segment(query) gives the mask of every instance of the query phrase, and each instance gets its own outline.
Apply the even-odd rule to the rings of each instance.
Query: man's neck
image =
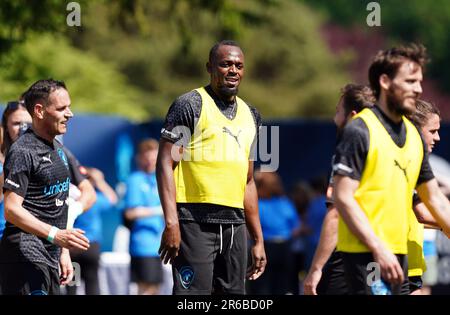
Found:
[[[32,128],[34,133],[41,138],[49,142],[49,143],[53,143],[53,141],[55,137],[54,135],[50,135],[49,133],[44,130],[46,129],[41,128],[34,123],[33,122]]]
[[[377,105],[382,112],[393,122],[396,123],[400,123],[402,120],[402,115],[390,110],[385,97],[381,97],[380,95],[379,101],[378,99]]]
[[[216,97],[222,101],[226,104],[234,103],[235,99],[235,96],[233,95],[229,96],[225,96],[221,94],[219,90],[211,85],[208,85],[212,88],[211,89],[216,96]]]

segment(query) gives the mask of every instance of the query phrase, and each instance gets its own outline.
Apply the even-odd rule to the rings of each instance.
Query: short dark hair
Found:
[[[23,98],[24,96],[25,105],[30,115],[33,115],[34,107],[37,103],[41,103],[48,106],[49,97],[52,92],[58,89],[63,88],[67,90],[65,83],[62,81],[55,80],[51,78],[49,79],[39,80],[32,84],[28,90],[24,93]]]
[[[209,61],[211,64],[214,60],[216,56],[218,50],[220,46],[232,46],[240,48],[242,51],[242,49],[238,43],[239,42],[237,42],[233,40],[223,40],[219,42],[218,42],[210,49],[209,56]]]
[[[425,101],[421,99],[417,99],[419,100],[416,100],[416,109],[415,111],[409,118],[414,122],[421,128],[425,125],[430,117],[431,114],[435,114],[439,116],[440,118],[440,112],[436,105],[430,102]]]
[[[358,113],[365,108],[372,107],[376,101],[372,91],[369,87],[365,85],[351,84],[347,84],[341,89],[343,102],[343,106],[345,114],[345,116],[349,115],[353,111]]]
[[[407,60],[415,62],[423,69],[428,61],[428,59],[425,47],[421,44],[410,43],[410,44],[392,48],[387,50],[379,51],[374,58],[369,68],[369,79],[370,85],[374,92],[376,98],[379,99],[381,87],[380,89],[379,79],[382,74],[388,75],[391,79],[395,77],[400,66]]]

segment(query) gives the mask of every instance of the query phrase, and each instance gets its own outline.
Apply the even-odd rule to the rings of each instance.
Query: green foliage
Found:
[[[109,3],[98,3],[91,6],[88,15],[83,18],[87,26],[80,32],[72,35],[72,41],[84,49],[116,64],[129,79],[130,83],[143,91],[150,103],[150,112],[155,116],[163,116],[174,98],[194,88],[208,83],[209,78],[205,67],[210,47],[220,39],[234,39],[239,41],[245,53],[246,61],[246,77],[243,82],[240,95],[259,109],[265,117],[331,116],[341,87],[346,81],[342,58],[337,59],[332,56],[323,42],[319,32],[320,18],[306,6],[287,0],[245,0],[224,0],[216,1],[194,0],[141,1],[135,0]]]
[[[1,100],[16,98],[26,86],[38,79],[50,76],[67,81],[75,110],[114,113],[138,120],[164,116],[171,102],[181,94],[208,83],[209,79],[205,66],[210,48],[214,43],[222,39],[234,39],[240,42],[246,56],[246,76],[241,87],[240,95],[260,110],[264,118],[307,116],[331,116],[341,88],[348,79],[345,74],[344,61],[349,61],[350,55],[332,56],[318,32],[322,18],[308,7],[294,0],[168,0],[160,1],[130,0],[90,1],[82,4],[82,27],[68,27],[64,24],[67,13],[65,9],[66,2],[54,0],[39,1],[43,6],[38,8],[34,7],[35,2],[2,0],[0,8],[9,7],[7,11],[25,15],[18,18],[18,24],[0,21],[0,34],[6,34],[8,27],[22,31],[27,36],[8,37],[12,45],[7,52],[1,53],[0,92]],[[33,17],[33,10],[42,14],[41,18]],[[69,42],[56,35],[61,33]]]
[[[47,32],[60,32],[66,29],[66,16],[68,12],[66,10],[67,4],[71,1],[51,0],[2,0],[0,3],[0,55],[12,49],[14,45],[23,41],[29,34]],[[76,1],[82,6],[86,8],[88,3],[87,0]]]
[[[87,112],[106,113],[122,115],[137,120],[148,118],[148,113],[142,103],[141,96],[138,90],[127,85],[125,77],[116,70],[112,65],[102,61],[96,56],[82,52],[69,45],[65,39],[49,35],[31,36],[25,43],[16,46],[13,52],[8,55],[5,66],[0,73],[0,102],[17,99],[24,90],[36,80],[51,77],[65,81],[71,96],[73,111],[78,112]]]
[[[390,0],[388,1],[379,1],[381,8],[381,29],[390,42],[401,42],[410,41],[421,42],[426,46],[431,57],[430,71],[430,75],[439,81],[442,88],[450,93],[450,60],[447,53],[450,49],[450,37],[447,32],[450,28],[450,2],[447,0],[435,0],[431,1],[415,0],[404,1],[402,0]],[[320,9],[324,14],[334,21],[342,25],[358,25],[370,31],[366,24],[366,17],[369,12],[366,9],[367,3],[372,2],[367,0],[298,0]]]

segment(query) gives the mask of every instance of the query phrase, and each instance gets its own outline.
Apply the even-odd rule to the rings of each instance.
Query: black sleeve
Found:
[[[25,150],[17,149],[11,149],[8,153],[5,160],[4,169],[4,173],[5,179],[3,189],[3,191],[9,190],[23,197],[25,197],[27,190],[31,173],[33,168],[32,160],[29,154]]]
[[[194,131],[195,125],[200,117],[202,102],[200,94],[196,91],[191,91],[177,98],[171,105],[168,111],[161,133],[161,137],[174,143],[181,140],[188,141],[190,138]]]
[[[259,135],[259,130],[262,124],[262,119],[260,114],[258,110],[254,107],[250,105],[248,105],[252,113],[255,124],[256,130],[256,139]]]
[[[260,130],[262,123],[261,115],[260,114],[256,108],[248,104],[247,104],[249,107],[253,117],[256,129],[256,132],[255,137],[252,143],[250,153],[250,157],[253,157],[255,160],[257,156],[256,154],[257,144],[259,140]]]
[[[415,127],[418,129],[422,141],[424,154],[423,152],[423,158],[419,175],[416,186],[417,187],[423,183],[433,179],[434,177],[431,166],[429,162],[429,155],[425,141],[423,136],[419,128]]]
[[[366,124],[361,118],[357,118],[349,122],[345,127],[337,144],[335,154],[333,165],[333,171],[335,175],[340,175],[349,177],[355,180],[360,180],[364,169],[369,147],[369,132]]]
[[[84,180],[87,178],[79,172],[80,164],[79,162],[70,150],[65,147],[63,147],[63,149],[67,157],[68,161],[71,180],[71,183],[77,186]]]

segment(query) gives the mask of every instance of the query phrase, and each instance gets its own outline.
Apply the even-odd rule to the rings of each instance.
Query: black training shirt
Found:
[[[62,229],[66,229],[68,207],[67,203],[70,181],[70,177],[68,161],[61,144],[56,141],[51,143],[35,134],[32,130],[28,131],[13,143],[5,159],[4,172],[5,179],[4,191],[11,191],[23,197],[23,207],[39,220]],[[58,268],[61,249],[47,240],[26,232],[8,222],[7,221],[0,247],[0,262],[7,263],[25,262],[44,263],[53,268]]]

